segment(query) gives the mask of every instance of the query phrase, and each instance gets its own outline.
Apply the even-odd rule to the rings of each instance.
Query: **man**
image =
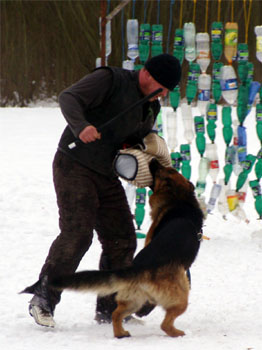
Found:
[[[178,84],[181,76],[181,70],[178,59],[165,53],[151,58],[140,71],[130,71],[115,67],[102,67],[96,70],[62,92],[59,98],[61,110],[68,124],[61,137],[53,164],[53,176],[59,211],[59,224],[61,232],[52,244],[48,255],[40,273],[39,281],[24,291],[34,294],[29,306],[30,313],[38,324],[45,326],[54,327],[55,323],[53,318],[55,306],[60,300],[61,293],[48,287],[48,279],[64,273],[73,273],[77,268],[82,258],[89,248],[93,237],[93,230],[96,230],[102,248],[99,269],[114,269],[124,267],[131,264],[136,247],[136,236],[132,217],[125,193],[120,181],[114,172],[112,164],[118,151],[126,145],[132,146],[140,142],[151,131],[160,109],[159,97],[164,96]],[[116,306],[113,295],[108,297],[101,297],[97,298],[96,319],[99,323],[111,321],[111,314]],[[131,105],[160,88],[160,92],[145,103],[136,107],[120,118],[111,120],[117,115]],[[104,123],[108,123],[106,127],[99,129]]]

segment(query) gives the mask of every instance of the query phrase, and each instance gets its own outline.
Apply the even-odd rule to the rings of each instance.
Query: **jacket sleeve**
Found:
[[[76,83],[63,91],[58,98],[61,111],[75,137],[78,137],[79,134],[86,126],[91,125],[86,118],[88,110],[91,110],[101,104],[108,94],[112,84],[112,73],[107,69],[99,69],[88,75],[87,75]]]

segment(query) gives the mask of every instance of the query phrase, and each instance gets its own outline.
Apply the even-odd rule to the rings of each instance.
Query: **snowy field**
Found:
[[[56,329],[48,329],[36,325],[28,313],[28,303],[30,295],[19,295],[18,292],[36,281],[50,245],[58,233],[58,220],[56,200],[52,182],[51,164],[60,135],[65,125],[64,120],[58,108],[1,108],[0,113],[0,188],[0,211],[1,221],[0,250],[1,254],[0,275],[0,349],[5,350],[67,350],[133,349],[154,350],[262,350],[262,223],[257,218],[252,194],[249,188],[244,209],[249,220],[248,224],[229,213],[225,221],[216,207],[205,222],[204,233],[211,240],[204,240],[196,261],[191,270],[192,278],[192,287],[188,310],[176,322],[177,327],[187,332],[185,337],[176,339],[166,336],[160,328],[164,313],[161,309],[157,308],[143,320],[143,324],[129,324],[125,326],[131,333],[132,337],[120,340],[114,339],[111,325],[97,325],[94,318],[96,296],[91,294],[81,294],[70,292],[65,292],[55,314]],[[260,147],[255,130],[254,110],[244,123],[247,128],[248,138],[248,152],[256,155]],[[92,247],[79,266],[79,270],[97,268],[101,248],[95,236]],[[222,137],[221,116],[219,115],[216,140],[219,150],[220,169],[224,166],[225,145]],[[193,141],[191,150],[192,154],[192,182],[196,182],[199,157]],[[180,112],[178,111],[179,144],[184,143]],[[209,176],[205,195],[208,200],[211,186],[211,180]],[[143,225],[144,232],[149,227],[148,210]],[[138,251],[143,247],[143,239],[138,239]],[[236,179],[232,174],[231,187],[235,187]],[[253,170],[248,180],[255,179]],[[224,177],[221,169],[219,177]]]

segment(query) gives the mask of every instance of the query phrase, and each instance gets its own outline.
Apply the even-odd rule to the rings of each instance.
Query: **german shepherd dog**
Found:
[[[150,198],[152,223],[147,235],[144,248],[137,254],[130,267],[118,270],[98,271],[85,271],[56,278],[50,282],[51,286],[60,290],[68,289],[80,291],[93,291],[101,296],[116,293],[117,308],[113,311],[112,318],[114,336],[118,338],[131,336],[122,326],[123,319],[139,310],[147,302],[162,306],[166,312],[161,328],[171,337],[184,336],[184,332],[174,327],[174,320],[185,311],[188,305],[189,283],[186,272],[196,258],[200,244],[203,219],[203,214],[194,193],[194,186],[184,177],[172,167],[164,167],[154,158],[149,165],[153,178],[153,193]]]

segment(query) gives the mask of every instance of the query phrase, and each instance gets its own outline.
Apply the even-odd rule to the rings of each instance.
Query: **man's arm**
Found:
[[[93,141],[100,137],[100,136],[95,127],[91,125],[85,117],[85,112],[100,105],[107,96],[112,85],[112,73],[107,69],[100,69],[86,76],[73,85],[66,89],[60,94],[59,99],[60,108],[70,128],[75,136],[80,138],[85,143]]]

